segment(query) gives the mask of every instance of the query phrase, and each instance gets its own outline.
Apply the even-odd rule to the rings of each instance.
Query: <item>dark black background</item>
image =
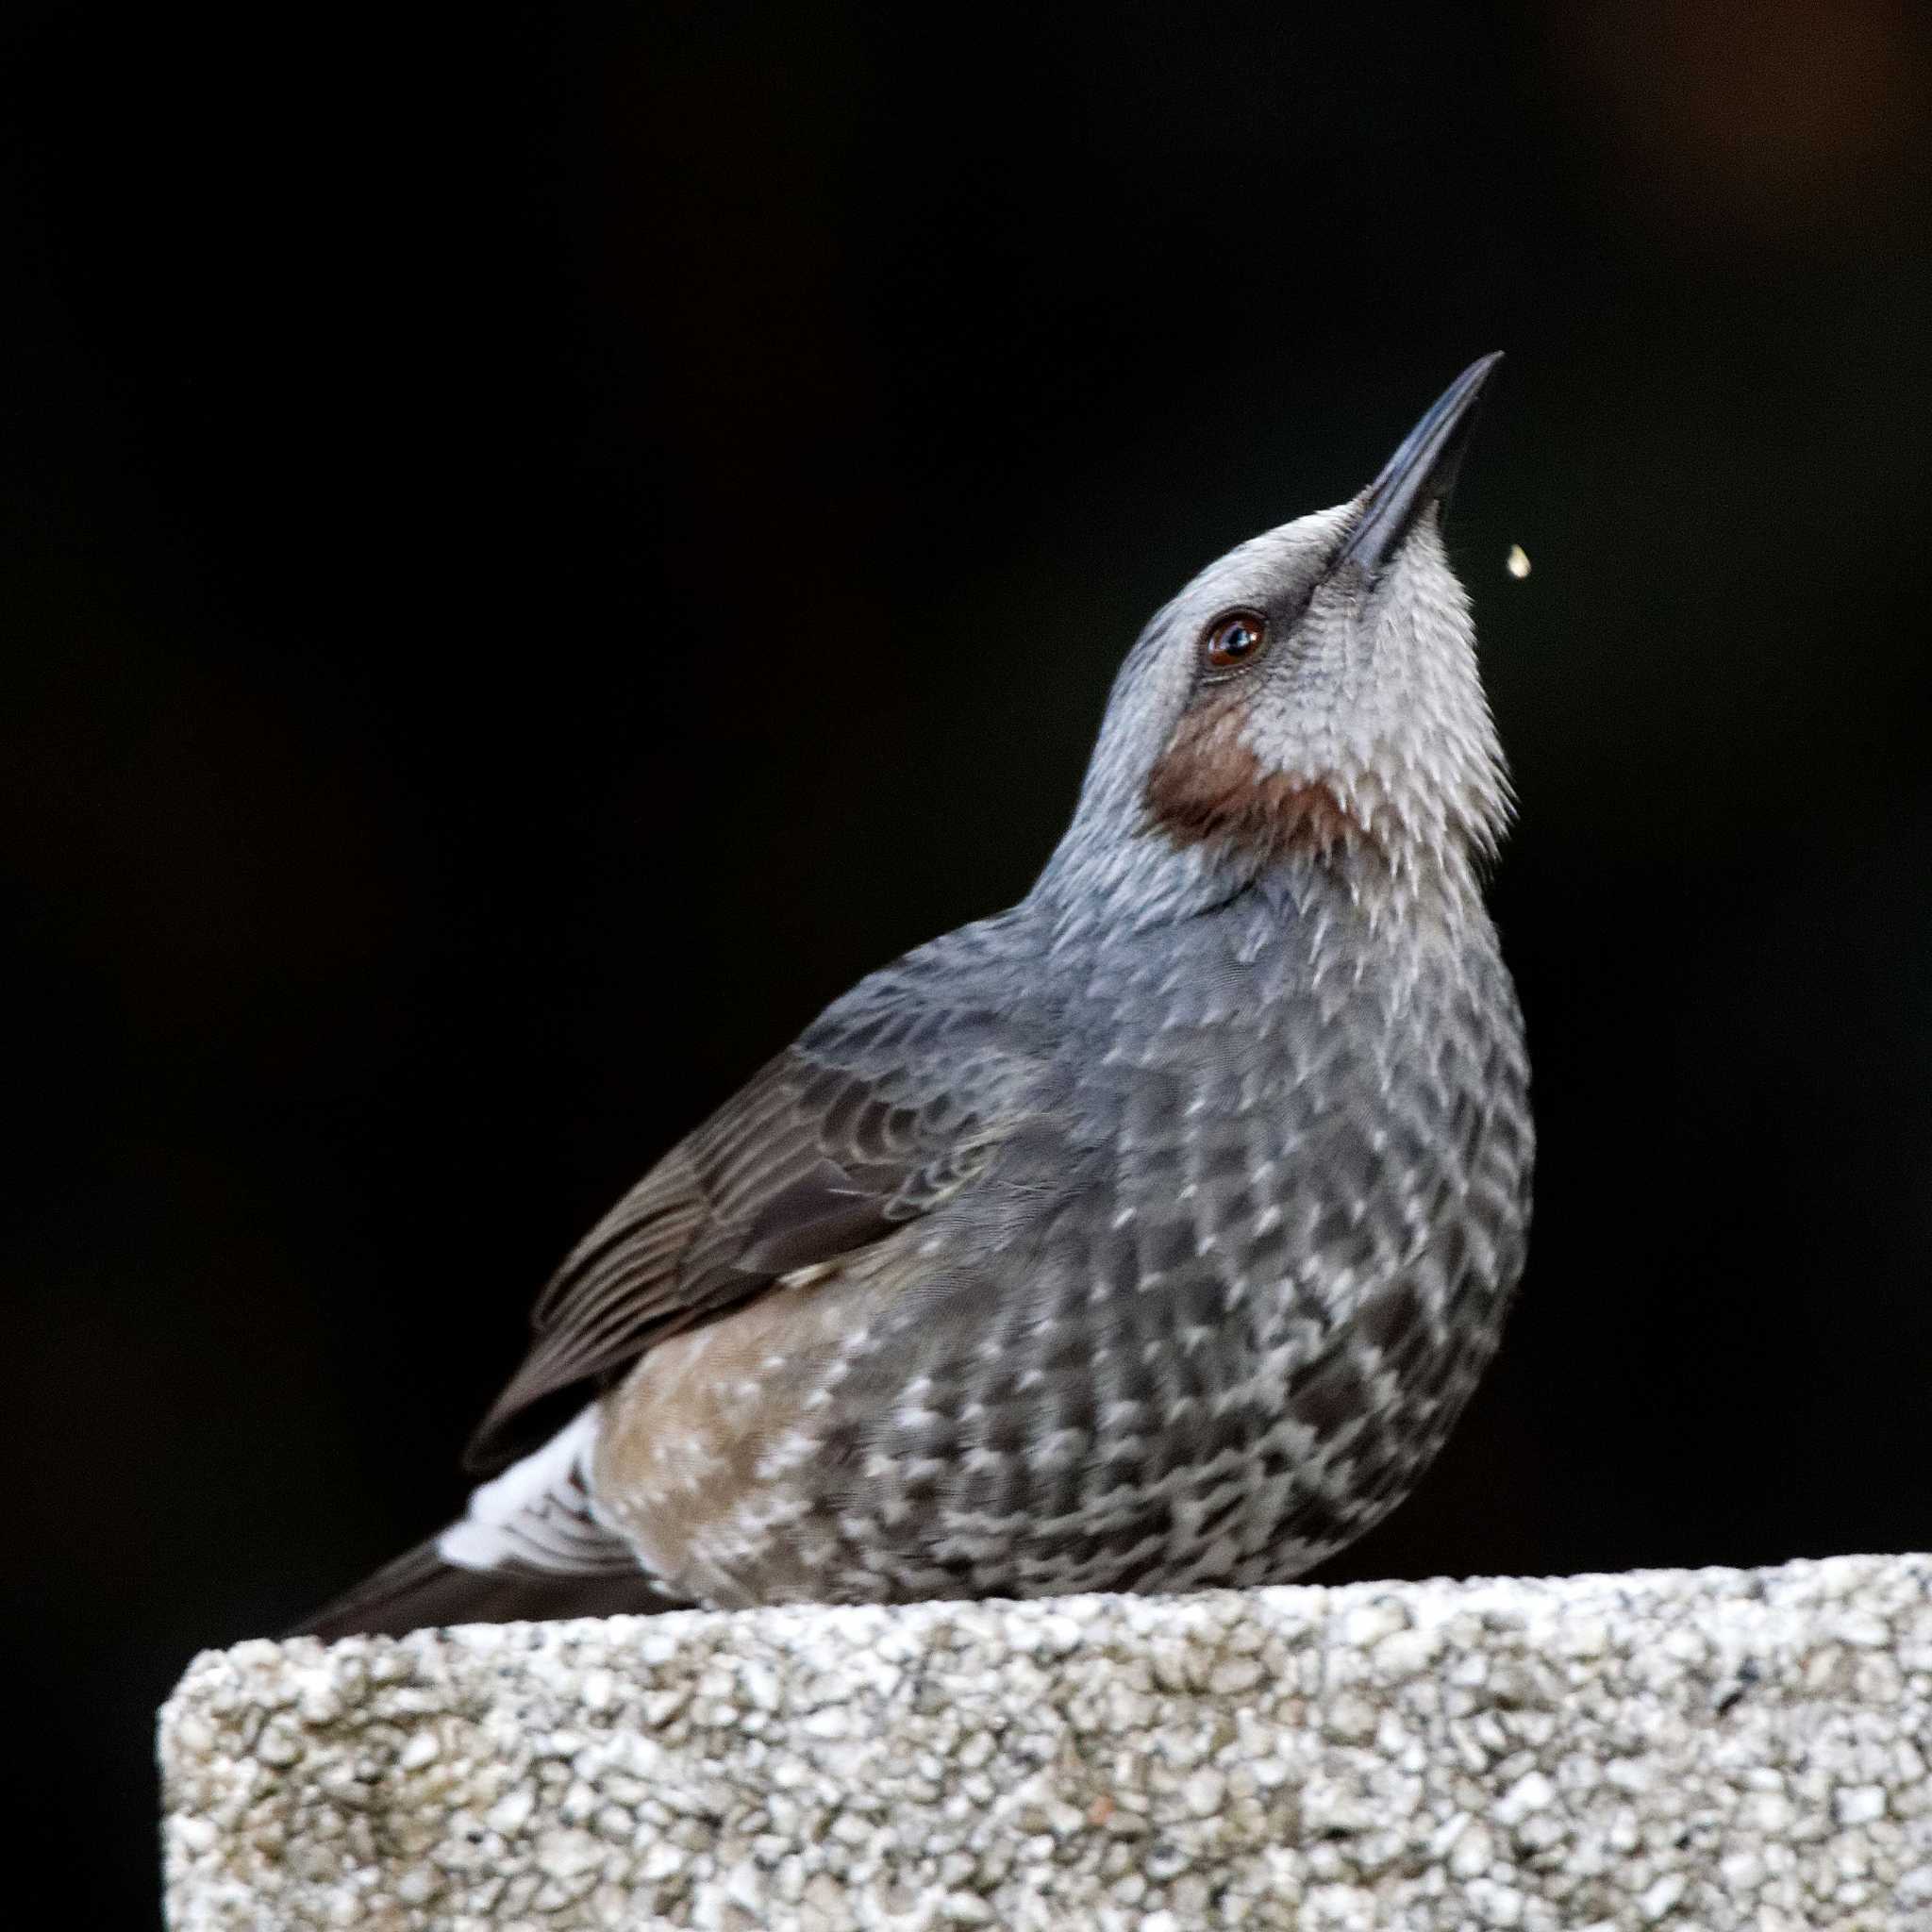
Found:
[[[648,1161],[864,969],[1022,893],[1067,813],[1113,667],[1144,615],[1201,562],[1257,528],[1351,494],[1464,361],[1507,349],[1454,524],[1523,813],[1492,895],[1530,1023],[1543,1152],[1526,1294],[1498,1367],[1423,1491],[1335,1574],[1569,1571],[1924,1545],[1932,1324],[1932,652],[1925,635],[1932,284],[1924,239],[1926,48],[1902,0],[1607,0],[1495,8],[925,8],[118,9],[13,0],[0,25],[0,572],[11,1111],[25,1133],[7,1186],[7,1594],[34,1647],[8,1654],[45,1740],[8,1740],[75,1925],[152,1914],[150,1714],[194,1648],[277,1628],[456,1507],[458,1444],[519,1351],[528,1297],[562,1249]]]

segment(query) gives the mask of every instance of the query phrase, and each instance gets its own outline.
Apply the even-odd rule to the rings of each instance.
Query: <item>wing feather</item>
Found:
[[[826,1064],[801,1045],[768,1064],[721,1111],[665,1157],[578,1244],[541,1292],[533,1316],[535,1338],[527,1356],[472,1439],[465,1461],[479,1472],[499,1468],[519,1455],[559,1394],[607,1383],[661,1338],[737,1306],[793,1271],[838,1259],[936,1205],[979,1173],[996,1138],[984,1125],[985,1109],[941,1091],[936,1081],[910,1092],[905,1062],[892,1056],[878,1071]],[[874,1031],[865,1042],[875,1053],[883,1037]]]

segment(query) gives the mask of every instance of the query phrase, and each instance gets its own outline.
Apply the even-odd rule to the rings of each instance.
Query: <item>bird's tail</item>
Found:
[[[526,1569],[474,1570],[444,1560],[439,1537],[423,1542],[310,1615],[285,1634],[316,1636],[327,1641],[357,1634],[402,1635],[418,1628],[470,1623],[495,1623],[647,1613],[680,1607],[634,1568],[628,1574],[565,1574]]]
[[[591,1495],[588,1473],[599,1419],[594,1404],[542,1447],[475,1491],[464,1517],[307,1618],[288,1635],[314,1635],[329,1641],[355,1634],[398,1634],[426,1626],[650,1612],[682,1607],[642,1571],[628,1542],[600,1518]]]

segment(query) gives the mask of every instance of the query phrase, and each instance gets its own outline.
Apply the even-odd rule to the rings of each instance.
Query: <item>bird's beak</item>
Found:
[[[1454,381],[1410,432],[1367,491],[1360,518],[1336,559],[1335,570],[1353,562],[1371,580],[1398,548],[1425,505],[1447,501],[1475,418],[1481,391],[1503,355],[1496,351],[1474,362]]]

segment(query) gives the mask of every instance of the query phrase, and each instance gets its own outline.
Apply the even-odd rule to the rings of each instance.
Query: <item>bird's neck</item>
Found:
[[[1322,916],[1340,932],[1357,932],[1366,940],[1414,928],[1454,930],[1470,920],[1483,921],[1479,862],[1463,841],[1377,840],[1347,831],[1345,822],[1323,814],[1324,837],[1284,842],[1214,834],[1178,841],[1157,824],[1124,838],[1086,840],[1070,834],[1037,882],[1027,903],[1049,920],[1056,931],[1149,929],[1212,913],[1240,897],[1277,907],[1285,916]]]

